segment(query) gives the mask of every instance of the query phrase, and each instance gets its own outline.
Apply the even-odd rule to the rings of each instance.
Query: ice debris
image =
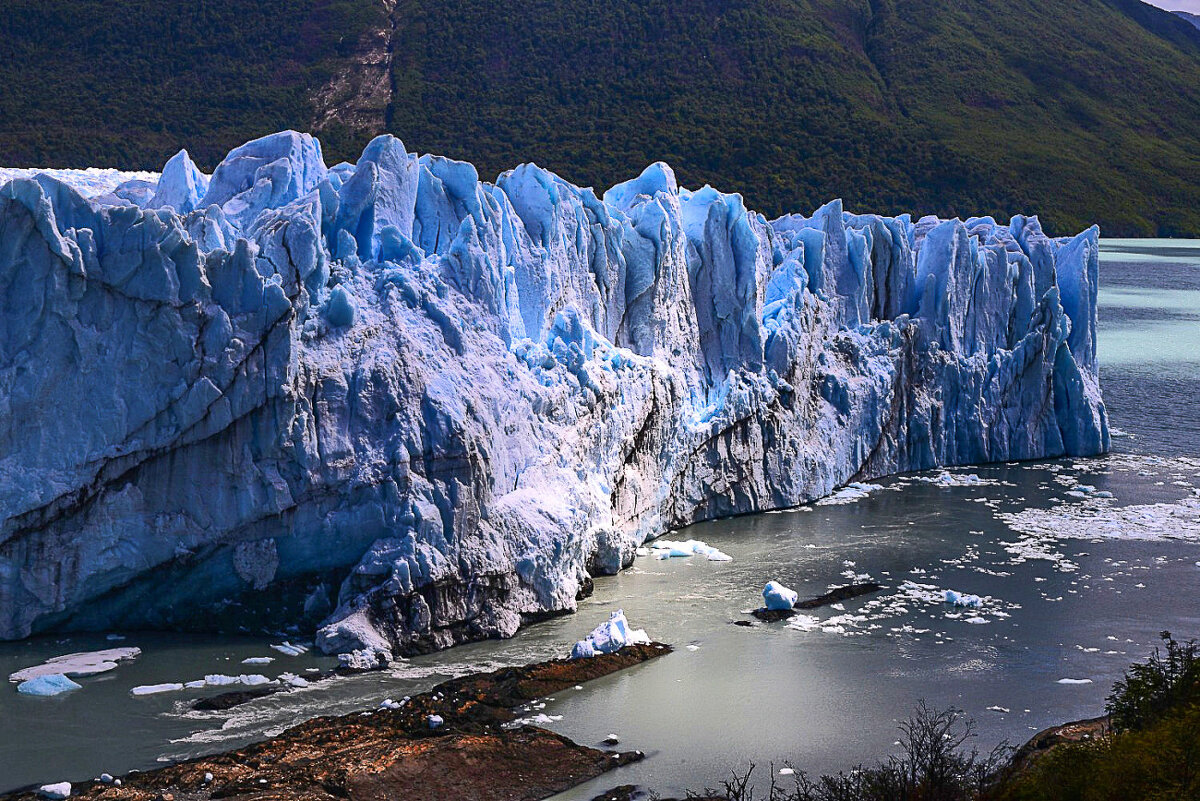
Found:
[[[610,619],[596,627],[587,637],[574,645],[571,655],[571,659],[588,658],[601,654],[612,653],[627,645],[651,643],[644,629],[631,630],[622,609],[611,614]]]
[[[838,505],[852,503],[867,497],[875,491],[882,489],[880,485],[858,482],[851,482],[827,497],[818,500],[816,506]]]
[[[51,801],[61,801],[70,797],[72,790],[72,785],[68,782],[60,782],[40,786],[37,791],[39,795]]]

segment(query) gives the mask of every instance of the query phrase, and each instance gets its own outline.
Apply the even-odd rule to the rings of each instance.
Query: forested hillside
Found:
[[[0,81],[0,163],[152,167],[184,145],[209,169],[232,144],[279,127],[317,128],[330,161],[353,157],[369,137],[386,128],[413,149],[472,160],[486,177],[531,159],[578,183],[604,187],[661,158],[670,162],[686,185],[712,184],[745,194],[748,205],[771,215],[842,197],[851,209],[948,214],[1039,212],[1052,230],[1065,233],[1098,221],[1108,234],[1200,235],[1200,31],[1177,16],[1131,0],[754,0],[581,4],[534,0],[503,4],[482,0],[340,0],[312,5],[273,0],[208,0],[187,6],[120,0],[127,13],[114,23],[104,4],[83,0],[13,0],[22,10],[0,22]],[[373,73],[382,88],[361,90]]]

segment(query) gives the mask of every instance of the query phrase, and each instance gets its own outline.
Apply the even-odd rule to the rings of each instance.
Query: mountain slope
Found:
[[[42,18],[100,6],[85,0],[57,0],[24,8],[23,22],[0,22],[0,47],[16,47],[15,59],[0,59],[0,80],[23,89],[0,96],[0,163],[95,162],[154,168],[180,146],[205,143],[197,159],[210,169],[222,150],[250,135],[287,125],[318,130],[331,160],[355,157],[369,136],[386,129],[420,151],[444,153],[476,163],[486,177],[531,159],[575,182],[605,187],[658,158],[671,162],[684,184],[742,188],[750,205],[768,214],[811,209],[831,197],[843,197],[850,208],[895,213],[909,209],[946,215],[1039,213],[1053,231],[1067,232],[1098,221],[1108,234],[1200,235],[1200,32],[1176,16],[1134,0],[1020,0],[1000,5],[979,0],[793,0],[575,5],[553,0],[524,0],[518,6],[473,0],[343,0],[315,5],[229,0],[203,13],[140,5],[127,21],[91,16],[82,27],[117,26],[107,41],[129,52],[113,60],[83,33],[48,34]],[[249,26],[233,26],[243,7],[254,9]],[[144,13],[159,21],[145,34]],[[88,92],[71,91],[81,74]]]

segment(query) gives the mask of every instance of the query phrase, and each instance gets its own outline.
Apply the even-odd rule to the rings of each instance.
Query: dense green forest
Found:
[[[672,163],[685,186],[707,183],[745,194],[748,205],[769,215],[810,209],[836,196],[854,210],[945,215],[1039,213],[1054,232],[1069,233],[1097,221],[1107,234],[1200,236],[1200,31],[1181,19],[1133,0],[738,0],[581,4],[534,0],[503,4],[478,0],[396,0],[329,0],[309,5],[276,0],[205,0],[188,6],[124,0],[9,0],[20,9],[0,22],[0,164],[154,166],[184,145],[210,170],[225,150],[247,138],[283,127],[312,128],[314,92],[361,57],[359,42],[382,31],[390,36],[392,93],[376,124],[355,128],[325,119],[320,129],[329,162],[351,158],[381,128],[399,135],[411,149],[471,160],[486,179],[523,161],[535,161],[577,183],[604,188],[660,158]]]

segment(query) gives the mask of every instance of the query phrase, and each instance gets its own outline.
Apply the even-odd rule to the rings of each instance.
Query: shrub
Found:
[[[1200,652],[1194,639],[1182,644],[1175,641],[1169,632],[1163,631],[1160,636],[1166,647],[1165,655],[1156,647],[1146,663],[1135,663],[1125,674],[1123,679],[1116,682],[1107,700],[1107,710],[1111,718],[1113,727],[1118,731],[1141,729],[1159,720],[1170,710],[1200,694]]]

